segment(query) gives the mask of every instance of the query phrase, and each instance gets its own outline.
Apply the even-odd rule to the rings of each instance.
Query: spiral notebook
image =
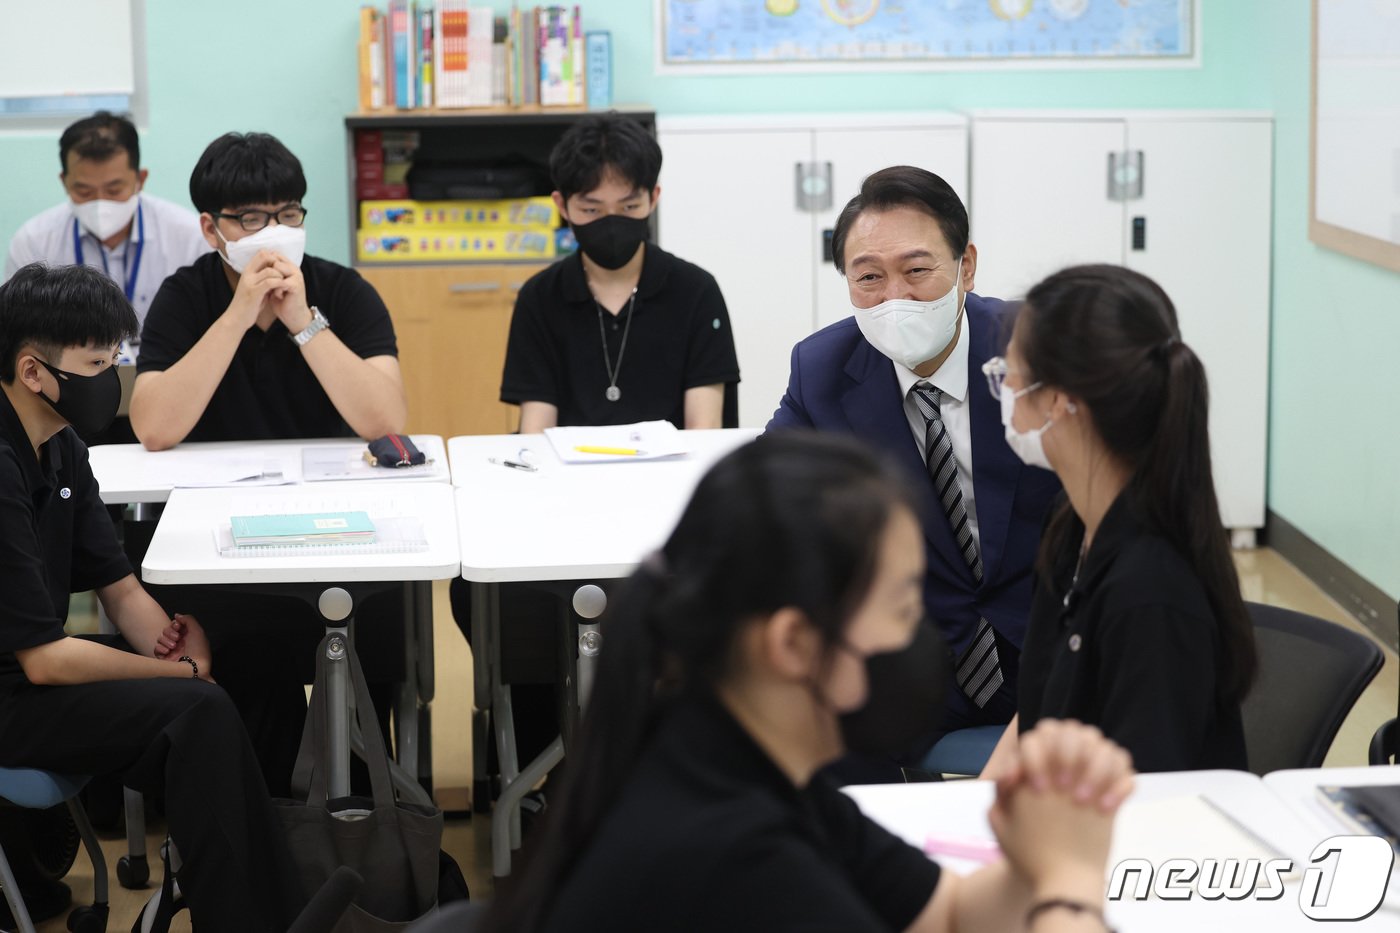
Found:
[[[428,549],[428,543],[420,519],[410,516],[377,516],[369,519],[374,529],[374,538],[370,543],[363,540],[340,543],[315,542],[291,544],[262,544],[240,545],[236,543],[231,522],[223,524],[214,531],[216,548],[222,558],[258,558],[275,557],[377,555],[421,552]]]

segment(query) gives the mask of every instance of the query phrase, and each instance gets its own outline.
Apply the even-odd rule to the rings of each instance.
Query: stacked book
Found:
[[[508,15],[496,18],[491,7],[469,0],[436,0],[435,4],[421,4],[412,0],[389,0],[387,9],[366,5],[360,8],[359,65],[359,102],[361,111],[534,105],[611,107],[611,46],[608,32],[584,33],[580,6],[551,5],[522,8],[514,3]]]

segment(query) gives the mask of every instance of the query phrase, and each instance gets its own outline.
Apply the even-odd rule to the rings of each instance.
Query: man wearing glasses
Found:
[[[189,183],[205,240],[215,251],[169,277],[154,298],[142,330],[142,349],[130,414],[135,434],[149,450],[167,449],[185,440],[240,440],[358,435],[370,439],[404,430],[406,403],[391,320],[379,295],[353,270],[305,254],[306,182],[299,160],[271,135],[229,133],[212,142],[197,162]]]
[[[921,515],[928,555],[925,591],[926,612],[939,624],[954,652],[955,687],[950,691],[942,732],[1007,723],[1015,712],[1019,658],[1030,609],[1032,571],[1044,516],[1061,487],[1052,472],[1025,466],[1006,443],[999,403],[981,378],[983,364],[1001,351],[1009,331],[1011,309],[1001,301],[973,293],[978,253],[969,240],[969,216],[957,193],[941,178],[921,168],[896,166],[871,174],[837,219],[832,240],[833,263],[845,278],[853,315],[801,341],[792,352],[790,385],[767,429],[806,428],[856,434],[904,465],[922,495]],[[841,775],[845,779],[898,780],[897,773],[868,762]],[[897,763],[916,767],[936,734]]]
[[[190,191],[206,241],[214,251],[166,279],[155,297],[142,330],[142,346],[130,415],[135,434],[149,450],[167,449],[185,441],[224,441],[358,436],[369,439],[404,431],[407,409],[391,318],[376,291],[354,270],[305,254],[306,180],[299,160],[271,135],[226,133],[208,146],[191,172]],[[323,628],[317,614],[295,599],[187,590],[178,599],[199,617],[220,660],[219,680],[240,709],[274,796],[286,796],[306,710],[302,684],[310,675],[308,662]],[[401,678],[403,606],[397,592],[367,599],[358,613],[358,643],[368,677],[375,686]]]

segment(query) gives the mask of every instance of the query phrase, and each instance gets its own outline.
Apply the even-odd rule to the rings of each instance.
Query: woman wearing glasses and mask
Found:
[[[923,545],[912,500],[895,474],[854,441],[803,432],[766,436],[724,458],[702,480],[672,535],[615,597],[603,624],[607,642],[562,795],[553,802],[520,870],[500,889],[485,929],[515,933],[570,930],[883,931],[1102,931],[1103,878],[1114,810],[1132,788],[1127,755],[1088,726],[1047,721],[1025,736],[988,815],[1006,858],[967,877],[957,877],[873,823],[818,770],[850,748],[887,753],[936,724],[951,672],[947,650],[936,628],[922,620]]]
[[[1065,269],[1031,288],[1016,319],[1006,356],[984,365],[993,395],[1000,399],[1008,443],[1027,464],[1055,471],[1066,493],[1047,523],[1037,564],[1036,587],[1022,660],[1017,713],[983,774],[994,778],[1014,761],[1017,744],[1044,718],[1071,718],[1092,724],[1131,753],[1137,771],[1160,771],[1247,767],[1240,706],[1256,671],[1255,643],[1219,512],[1211,470],[1206,376],[1199,358],[1180,338],[1175,308],[1156,282],[1122,267],[1099,265]]]

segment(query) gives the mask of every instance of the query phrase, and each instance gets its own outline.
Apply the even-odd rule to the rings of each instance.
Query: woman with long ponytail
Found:
[[[1017,738],[1043,717],[1072,717],[1095,725],[1130,752],[1138,771],[1247,767],[1240,706],[1257,668],[1253,635],[1220,517],[1211,467],[1206,375],[1199,359],[1181,338],[1174,307],[1165,292],[1151,279],[1123,267],[1096,265],[1064,269],[1031,288],[1015,322],[1005,358],[986,364],[990,388],[1001,401],[1008,442],[1027,464],[1056,471],[1066,494],[1048,521],[1037,565],[1036,588],[1021,665],[1018,712],[983,775],[996,776]]]
[[[1090,726],[1048,720],[1022,739],[1022,755],[1003,776],[989,816],[1007,859],[966,878],[940,874],[937,864],[870,821],[818,771],[848,749],[896,749],[936,723],[950,674],[948,652],[936,628],[922,619],[923,546],[914,507],[898,475],[852,441],[805,433],[762,438],[725,457],[704,477],[670,538],[615,595],[603,620],[604,650],[566,779],[517,872],[503,884],[485,922],[489,931],[815,931],[985,931],[1027,928],[1040,932],[1102,929],[1102,882],[1114,811],[1132,787],[1127,755]],[[1068,790],[1049,777],[1074,779]]]

